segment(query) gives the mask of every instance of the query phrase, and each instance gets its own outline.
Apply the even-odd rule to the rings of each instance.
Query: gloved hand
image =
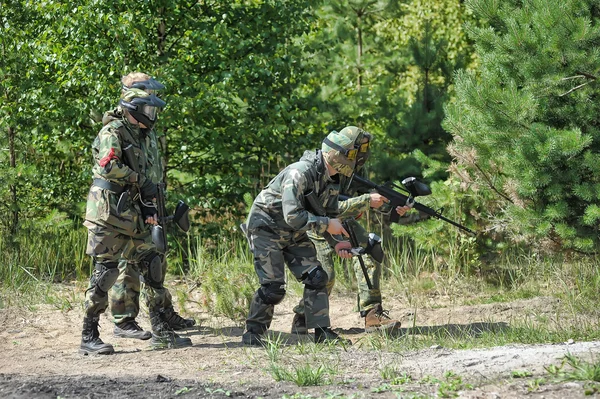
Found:
[[[150,179],[146,178],[146,179],[140,188],[140,192],[141,198],[145,201],[149,201],[153,200],[156,196],[157,192],[157,185],[153,183]]]
[[[150,217],[155,217],[157,212],[156,209],[156,207],[152,206],[146,206],[142,204],[141,207],[142,215],[144,220],[146,220]]]

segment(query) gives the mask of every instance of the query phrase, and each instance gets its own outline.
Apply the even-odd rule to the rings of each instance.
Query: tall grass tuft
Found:
[[[2,284],[2,290],[8,290],[14,293],[6,298],[17,297],[19,292],[43,292],[45,284],[85,278],[89,277],[90,263],[89,258],[85,253],[87,238],[87,230],[77,221],[69,220],[65,215],[55,211],[48,215],[45,219],[26,223],[22,226],[16,236],[10,236],[4,233],[0,237],[0,280]]]
[[[240,237],[231,236],[223,240],[213,250],[208,250],[203,246],[202,237],[192,238],[188,254],[189,267],[188,276],[200,282],[202,295],[201,303],[203,307],[216,315],[224,316],[238,322],[245,320],[251,299],[258,285],[258,279],[253,267],[253,258],[249,250],[247,242],[240,233]]]

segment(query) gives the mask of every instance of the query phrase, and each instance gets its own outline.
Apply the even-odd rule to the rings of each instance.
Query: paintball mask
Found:
[[[356,164],[355,169],[358,170],[364,166],[370,155],[370,144],[372,139],[372,135],[364,130],[363,133],[361,143],[358,148],[358,151],[356,159]]]
[[[166,106],[166,103],[155,95],[138,88],[130,88],[124,93],[122,98],[119,103],[126,110],[139,122],[143,124],[151,130],[157,118],[158,111]]]
[[[324,157],[328,164],[332,167],[339,173],[345,176],[349,177],[353,174],[359,152],[364,131],[362,129],[352,126],[343,128],[340,132],[333,131],[323,140],[321,149]]]

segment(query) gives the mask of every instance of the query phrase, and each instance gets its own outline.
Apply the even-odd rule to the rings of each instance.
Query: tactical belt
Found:
[[[97,179],[93,179],[93,185],[110,191],[118,195],[119,195],[125,191],[126,191],[127,187],[128,186],[123,186],[119,184],[111,182],[107,180],[96,178]]]

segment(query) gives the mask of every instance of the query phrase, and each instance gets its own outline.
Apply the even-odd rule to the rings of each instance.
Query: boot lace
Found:
[[[141,331],[143,330],[135,320],[129,320],[123,327],[123,329],[128,330]]]
[[[389,310],[385,310],[382,308],[380,308],[380,309],[376,311],[376,316],[377,316],[379,320],[386,319],[390,319],[391,321],[391,317],[389,315]]]
[[[187,320],[180,316],[177,312],[173,311],[168,317],[167,320],[169,324],[186,324],[187,322]]]

